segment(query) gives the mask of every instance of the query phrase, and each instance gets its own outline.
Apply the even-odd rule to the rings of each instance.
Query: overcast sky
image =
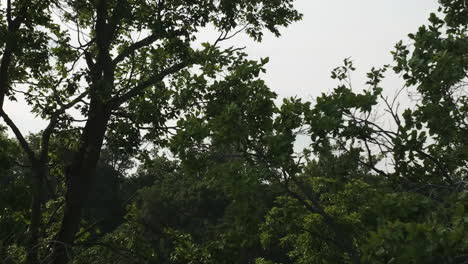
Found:
[[[353,75],[353,87],[359,87],[365,81],[364,77],[366,72],[373,66],[381,66],[392,62],[390,52],[398,40],[407,40],[407,34],[416,31],[419,26],[426,23],[428,15],[437,10],[437,0],[297,0],[296,7],[304,15],[303,20],[283,29],[281,38],[276,38],[270,34],[266,35],[262,43],[255,43],[244,36],[240,36],[232,40],[227,44],[237,46],[247,46],[246,52],[253,58],[270,57],[270,62],[267,67],[267,73],[263,76],[270,88],[283,97],[297,96],[307,99],[312,99],[321,93],[331,91],[336,84],[330,77],[330,71],[341,64],[344,58],[351,57],[359,70]],[[6,109],[24,132],[43,129],[44,123],[30,115],[24,106],[8,103]],[[385,83],[386,89],[396,89],[401,86],[397,78],[390,78]],[[207,40],[213,38],[213,34],[207,33],[200,36]]]
[[[271,88],[283,97],[296,96],[312,98],[335,87],[336,82],[330,78],[330,71],[334,68],[341,65],[344,58],[351,57],[358,69],[353,76],[353,82],[355,87],[364,82],[365,73],[373,66],[380,66],[393,62],[390,52],[398,40],[407,40],[407,34],[415,32],[421,25],[425,24],[430,13],[436,11],[438,6],[436,0],[297,0],[297,9],[304,14],[303,20],[283,30],[280,39],[270,35],[260,44],[238,39],[240,45],[244,41],[247,46],[248,53],[256,57],[270,57],[270,61],[265,78]],[[386,82],[387,85],[398,84]]]

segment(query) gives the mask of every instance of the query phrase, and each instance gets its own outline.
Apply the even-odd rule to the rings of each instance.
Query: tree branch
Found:
[[[126,58],[131,54],[137,50],[143,47],[150,45],[160,38],[154,33],[138,41],[127,47],[115,58],[114,57],[113,63],[114,65],[120,62]]]
[[[21,132],[14,122],[11,119],[4,111],[3,109],[0,109],[0,115],[4,120],[10,128],[13,131],[21,146],[26,153],[31,162],[36,162],[37,160],[36,156],[34,152],[31,148],[29,144],[26,140]]]
[[[7,15],[6,19],[7,17],[7,21],[8,25],[11,25],[12,24],[11,9],[11,0],[7,0],[7,9],[6,11]]]
[[[4,99],[8,92],[9,76],[9,69],[13,56],[14,50],[17,46],[16,42],[12,37],[7,38],[0,64],[0,109],[4,108],[3,107]],[[11,14],[12,9],[11,6],[11,0],[7,0],[7,10],[8,34],[16,33],[24,19],[23,15],[27,10],[27,5],[22,5],[21,9],[17,18],[13,20]]]
[[[192,63],[188,61],[183,61],[163,70],[157,74],[152,76],[138,84],[126,93],[120,96],[112,98],[107,105],[111,107],[109,109],[114,109],[118,107],[123,103],[136,96],[142,92],[145,89],[163,80],[167,76],[177,72],[183,69]]]
[[[49,147],[50,137],[58,121],[60,115],[62,114],[68,109],[72,107],[77,103],[81,101],[88,93],[86,90],[85,92],[81,94],[73,100],[67,104],[64,105],[62,104],[61,108],[56,111],[51,117],[50,121],[48,125],[44,130],[42,134],[41,143],[41,151],[39,159],[44,162],[47,160],[48,152]]]

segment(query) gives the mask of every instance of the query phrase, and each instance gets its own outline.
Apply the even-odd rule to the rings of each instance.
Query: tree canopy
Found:
[[[40,1],[6,0],[0,4],[0,114],[5,126],[0,126],[0,257],[2,263],[52,264],[80,263],[227,263],[283,264],[334,263],[466,263],[468,259],[468,125],[468,97],[466,84],[468,68],[468,8],[464,0],[440,0],[440,9],[429,17],[429,24],[410,35],[410,43],[397,42],[393,53],[394,63],[369,70],[365,87],[352,87],[353,62],[348,58],[330,74],[337,83],[335,90],[308,101],[294,97],[275,104],[277,96],[261,78],[269,59],[251,60],[241,47],[222,48],[221,43],[244,33],[259,42],[267,30],[279,37],[281,28],[301,19],[300,10],[294,10],[294,0],[154,0],[97,0],[93,1],[53,0]],[[37,117],[47,121],[47,126],[39,132],[25,136],[3,106],[5,101],[21,102],[22,98]],[[387,98],[382,81],[390,70],[400,75],[413,102],[411,107],[400,104],[400,97]],[[197,44],[198,32],[208,26],[217,31],[219,37],[211,43]],[[299,152],[296,145],[299,136],[309,141]]]

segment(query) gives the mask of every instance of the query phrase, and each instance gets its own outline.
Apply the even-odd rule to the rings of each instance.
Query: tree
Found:
[[[0,215],[0,224],[13,228],[14,232],[0,230],[0,255],[10,262],[45,263],[90,262],[136,263],[147,262],[178,263],[415,263],[465,263],[467,259],[468,154],[467,135],[468,98],[466,92],[468,11],[464,0],[440,1],[443,19],[432,13],[428,24],[411,35],[411,46],[398,43],[394,52],[395,64],[369,71],[366,89],[358,91],[351,87],[352,61],[348,59],[331,73],[339,83],[337,88],[311,102],[290,98],[275,106],[276,96],[259,77],[269,59],[253,61],[238,47],[220,49],[219,44],[243,30],[257,41],[261,40],[264,28],[278,35],[278,28],[301,18],[289,0],[192,1],[183,0],[5,1],[1,16],[0,115],[16,137],[16,142],[0,132],[0,165],[1,181],[0,208],[9,213]],[[50,122],[39,134],[24,136],[3,107],[3,101],[18,99],[22,93],[34,113]],[[397,99],[391,100],[384,96],[381,82],[389,68],[400,74],[415,97],[413,107],[400,111]],[[209,24],[221,34],[213,43],[195,44],[198,31]],[[309,137],[310,144],[297,153],[295,145],[298,135]],[[136,173],[130,172],[134,157],[141,163]],[[32,196],[31,206],[25,203],[24,196]],[[383,106],[385,119],[378,118]],[[151,146],[142,150],[143,142]]]
[[[24,240],[26,231],[24,227],[24,224],[28,218],[28,209],[29,191],[27,185],[27,176],[18,165],[16,158],[20,153],[18,146],[15,141],[10,138],[6,135],[4,127],[0,127],[0,173],[1,177],[0,182],[0,224],[2,228],[0,232],[0,259],[6,263],[14,263],[14,257],[9,253],[15,245],[21,244],[21,241]]]
[[[155,180],[152,185],[142,189],[129,207],[125,222],[114,231],[102,237],[86,241],[77,253],[78,263],[100,263],[104,262],[121,263],[133,263],[136,258],[138,262],[174,263],[186,262],[197,263],[252,263],[256,257],[272,256],[271,252],[263,250],[259,242],[258,231],[262,218],[272,202],[274,195],[267,185],[246,180],[254,177],[250,170],[239,164],[235,165],[231,163],[219,164],[215,168],[205,167],[205,170],[189,171],[180,164],[157,157],[143,164],[135,178],[151,176]],[[237,174],[240,169],[246,171],[241,175]]]
[[[468,29],[466,1],[440,1],[444,20],[433,14],[429,18],[430,25],[419,28],[418,33],[409,35],[412,40],[411,47],[398,43],[393,53],[395,61],[393,68],[406,82],[406,88],[416,94],[415,107],[399,111],[398,99],[390,100],[382,95],[381,80],[389,66],[369,71],[368,88],[359,93],[352,89],[349,77],[354,68],[350,60],[345,60],[344,66],[336,68],[332,73],[332,77],[341,83],[331,94],[324,94],[316,99],[316,104],[297,102],[289,108],[289,120],[301,120],[293,123],[295,131],[306,131],[312,142],[310,148],[303,153],[307,164],[295,174],[290,173],[280,181],[290,192],[278,198],[277,206],[270,211],[263,227],[262,237],[265,245],[278,242],[296,263],[464,263],[467,259],[466,229],[468,224],[466,211],[467,203],[467,109],[468,98],[466,93],[467,63],[466,35]],[[392,120],[392,126],[388,127],[383,122],[375,119],[379,105],[383,106],[387,114],[386,121]],[[307,124],[306,129],[300,129],[302,124]],[[328,236],[323,236],[323,230],[327,230]],[[292,163],[295,157],[288,156]],[[349,241],[348,246],[341,241]]]
[[[104,0],[96,1],[8,1],[3,4],[1,25],[2,39],[2,56],[0,68],[0,115],[14,133],[29,160],[34,172],[32,213],[28,254],[28,263],[38,263],[39,233],[43,200],[42,185],[57,175],[50,175],[48,165],[51,152],[49,146],[50,138],[64,130],[74,129],[78,132],[72,157],[65,169],[66,191],[63,218],[53,246],[53,253],[49,260],[53,263],[65,263],[69,260],[67,255],[79,226],[83,207],[95,180],[95,172],[103,143],[119,138],[128,143],[122,148],[135,149],[142,139],[138,131],[148,125],[152,128],[153,141],[164,135],[166,121],[176,118],[179,112],[172,103],[173,97],[177,92],[176,78],[190,73],[189,69],[196,65],[207,75],[215,68],[220,68],[236,56],[236,48],[220,49],[217,44],[232,37],[241,28],[257,41],[261,41],[264,28],[279,36],[278,26],[286,26],[301,17],[293,8],[292,0],[216,1],[167,0],[155,1]],[[6,99],[14,100],[19,93],[23,93],[33,112],[50,123],[41,133],[39,150],[35,151],[2,106]],[[215,42],[198,49],[193,46],[198,31],[207,25],[212,25],[221,34]],[[84,126],[78,125],[83,118]],[[122,125],[125,121],[132,125]]]
[[[263,216],[272,204],[273,198],[280,190],[271,187],[264,182],[268,177],[269,170],[251,161],[254,151],[265,132],[270,131],[275,107],[273,100],[276,96],[258,76],[267,60],[259,62],[247,60],[243,54],[227,64],[228,71],[224,68],[216,68],[208,75],[195,76],[185,75],[181,79],[177,105],[185,114],[178,122],[176,133],[170,140],[168,145],[177,158],[172,162],[158,156],[159,149],[147,154],[137,174],[131,178],[132,184],[147,187],[140,190],[127,215],[127,221],[111,234],[90,243],[94,247],[84,248],[80,255],[80,262],[95,258],[97,262],[112,262],[127,263],[133,260],[172,263],[186,262],[199,263],[253,263],[255,258],[262,257],[277,259],[285,258],[273,248],[267,250],[261,249],[258,232]],[[224,79],[211,81],[212,76],[222,75]]]

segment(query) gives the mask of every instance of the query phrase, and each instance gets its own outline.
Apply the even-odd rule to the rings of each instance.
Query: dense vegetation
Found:
[[[409,35],[411,43],[397,43],[393,54],[395,63],[370,70],[366,87],[352,88],[350,76],[355,69],[348,58],[330,76],[337,81],[336,89],[309,102],[296,98],[284,99],[281,104],[274,104],[276,96],[260,78],[268,59],[252,62],[240,47],[221,48],[219,44],[243,31],[257,41],[261,41],[264,30],[280,35],[279,29],[302,18],[293,7],[293,0],[161,0],[157,1],[129,0],[9,0],[1,2],[0,23],[0,115],[4,122],[0,129],[0,264],[84,263],[207,263],[303,264],[314,263],[468,263],[468,5],[465,0],[440,0],[440,11],[430,16],[428,25]],[[14,101],[23,97],[38,117],[48,121],[47,127],[35,134],[24,136],[3,106],[6,100]],[[381,83],[387,71],[399,73],[406,85],[396,98],[388,98]],[[197,33],[208,24],[220,33],[213,43],[196,44]],[[399,103],[406,95],[411,96],[411,107]],[[297,140],[310,142],[298,151]]]

